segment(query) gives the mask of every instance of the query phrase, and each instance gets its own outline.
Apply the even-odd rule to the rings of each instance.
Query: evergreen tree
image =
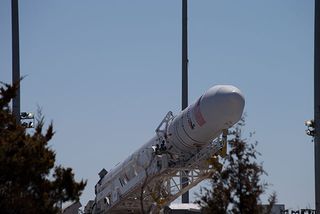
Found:
[[[262,209],[260,197],[265,191],[268,186],[266,182],[261,182],[261,176],[266,173],[261,164],[256,162],[256,157],[261,154],[256,150],[257,142],[253,144],[248,142],[248,139],[241,139],[241,130],[244,125],[244,120],[241,120],[232,133],[232,138],[228,142],[230,150],[223,160],[223,166],[221,170],[213,173],[212,180],[212,189],[203,188],[201,192],[203,194],[197,202],[202,208],[202,213],[215,213],[219,214],[232,213],[251,214],[270,213],[272,207],[276,200],[276,195],[274,192],[269,199],[269,204],[266,209]]]
[[[16,92],[18,85],[11,86],[3,83],[0,89],[0,213],[7,214],[22,214],[45,213],[50,214],[59,212],[59,205],[64,202],[69,201],[78,201],[87,181],[76,182],[71,168],[66,168],[55,165],[55,152],[49,147],[48,143],[54,134],[53,127],[51,123],[45,132],[44,129],[44,121],[43,117],[38,120],[34,132],[31,134],[27,132],[25,127],[16,122],[14,117],[11,112],[9,105]]]

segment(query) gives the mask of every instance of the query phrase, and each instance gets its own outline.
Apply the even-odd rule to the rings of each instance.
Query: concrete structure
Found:
[[[76,202],[72,204],[64,209],[63,208],[62,214],[79,214],[79,208],[82,206],[80,202]]]
[[[164,209],[164,214],[197,214],[201,213],[201,209],[199,205],[190,203],[184,203],[182,204],[172,204]]]

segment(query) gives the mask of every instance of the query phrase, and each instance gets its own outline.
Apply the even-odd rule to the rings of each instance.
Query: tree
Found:
[[[244,119],[242,119],[231,133],[232,139],[228,140],[228,144],[230,148],[229,152],[222,161],[223,165],[222,169],[213,173],[212,180],[212,189],[204,188],[201,190],[201,194],[203,194],[197,202],[202,208],[202,213],[211,213],[224,214],[229,212],[234,213],[249,214],[266,213],[270,213],[272,207],[276,200],[276,195],[274,192],[269,198],[269,205],[264,209],[262,208],[261,203],[260,196],[264,193],[268,186],[268,183],[261,181],[261,176],[266,173],[262,165],[256,162],[257,156],[262,154],[256,151],[257,142],[249,144],[248,139],[242,139],[241,134],[241,130],[244,125]],[[250,138],[253,136],[250,133]]]
[[[55,165],[55,153],[48,144],[54,134],[52,123],[48,126],[47,131],[43,131],[44,123],[44,118],[40,117],[32,134],[26,131],[26,128],[19,124],[11,113],[9,105],[16,92],[18,86],[16,83],[12,86],[2,83],[0,90],[0,212],[4,214],[37,213],[46,213],[50,214],[59,212],[59,204],[68,201],[78,201],[87,181],[76,182],[71,168],[66,168]]]

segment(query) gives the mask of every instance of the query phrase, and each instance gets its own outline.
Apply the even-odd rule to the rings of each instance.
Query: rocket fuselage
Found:
[[[119,200],[121,196],[128,195],[142,183],[147,169],[152,161],[155,154],[155,148],[161,144],[165,144],[167,154],[172,154],[172,158],[182,156],[190,157],[206,146],[221,134],[223,130],[227,129],[239,121],[243,112],[245,101],[243,96],[239,89],[230,85],[217,85],[209,89],[199,98],[194,103],[190,105],[171,120],[170,120],[162,137],[157,134],[124,161],[115,167],[98,182],[95,188],[96,193],[95,204],[97,210],[102,210]],[[106,205],[106,197],[110,201],[108,206]]]
[[[193,153],[207,144],[220,135],[223,129],[227,129],[239,121],[242,115],[245,103],[243,95],[238,88],[228,85],[218,85],[213,87],[212,87],[203,94],[197,101],[190,105],[184,110],[178,114],[168,126],[168,140],[177,151]]]

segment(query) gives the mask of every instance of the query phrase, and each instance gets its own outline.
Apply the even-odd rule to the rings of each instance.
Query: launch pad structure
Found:
[[[125,194],[121,194],[120,191],[115,200],[114,195],[110,195],[106,197],[103,203],[97,204],[93,211],[92,201],[87,204],[84,211],[86,213],[97,213],[101,214],[110,213],[118,214],[126,212],[129,213],[141,213],[141,210],[146,210],[146,213],[158,213],[179,197],[202,181],[211,177],[214,172],[219,169],[220,165],[217,158],[218,155],[225,156],[223,152],[227,142],[227,130],[224,130],[223,134],[208,145],[200,150],[199,150],[197,154],[187,160],[182,158],[178,160],[173,161],[171,154],[164,151],[153,152],[153,156],[143,172],[138,174],[134,179],[141,181]],[[168,124],[173,118],[172,114],[170,111],[165,117],[156,130],[156,133],[160,141],[164,138]],[[186,183],[181,183],[181,177],[186,178]],[[128,185],[128,180],[124,181],[124,185]],[[160,128],[164,126],[164,130]],[[110,202],[114,199],[114,203]],[[135,181],[130,182],[135,183]]]
[[[148,183],[148,188],[142,191],[144,196],[143,201],[148,205],[154,205],[150,201],[157,199],[161,207],[171,202],[174,197],[179,196],[185,193],[191,188],[214,172],[215,168],[205,162],[209,159],[203,158],[215,153],[215,149],[219,148],[220,144],[216,142],[210,145],[207,151],[199,152],[199,156],[195,156],[185,163],[180,165],[176,162],[174,166],[170,165],[170,155],[165,153],[161,154],[157,154],[151,164],[159,168],[157,164],[162,163],[161,170],[162,176],[152,176],[153,173],[146,171],[140,175],[145,177],[145,183]],[[320,125],[320,12],[320,2],[315,0],[315,23],[314,46],[314,134],[315,178],[315,196],[316,212],[320,214]],[[11,0],[12,18],[12,82],[17,84],[20,80],[19,31],[18,4],[18,0]],[[188,78],[187,74],[188,70],[187,30],[187,0],[182,0],[183,5],[182,10],[182,109],[186,108],[188,104]],[[134,210],[137,204],[136,198],[142,194],[140,189],[140,195],[138,187],[136,197],[127,197],[123,195],[123,200],[117,204],[112,205],[116,211],[118,206],[125,205]],[[18,87],[17,95],[14,99],[12,105],[13,113],[18,123],[21,118],[20,111],[20,90]],[[162,196],[158,200],[154,195],[154,189],[159,188],[165,193],[160,193],[168,196],[165,201]],[[188,202],[188,195],[185,195],[182,200]],[[132,203],[136,203],[130,207]]]

